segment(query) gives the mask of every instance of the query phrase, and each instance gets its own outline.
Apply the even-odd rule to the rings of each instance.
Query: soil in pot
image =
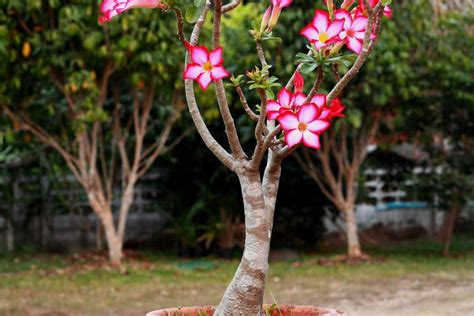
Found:
[[[264,305],[263,311],[265,316],[337,316],[348,316],[343,312],[332,309],[308,306],[301,306],[283,305],[279,306],[273,305]],[[212,316],[216,308],[215,306],[206,306],[202,307],[187,307],[158,310],[148,313],[147,316]],[[240,315],[237,310],[235,315]]]

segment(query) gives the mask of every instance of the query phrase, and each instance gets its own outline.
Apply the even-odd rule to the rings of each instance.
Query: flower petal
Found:
[[[304,145],[310,148],[319,149],[321,148],[319,137],[319,136],[309,131],[305,131],[302,136],[303,136],[303,141]]]
[[[336,10],[334,14],[335,19],[342,20],[344,20],[344,29],[348,29],[352,24],[352,17],[348,11],[343,9],[338,9],[340,10]]]
[[[318,32],[315,27],[311,24],[310,24],[301,30],[300,34],[304,36],[311,42],[318,40],[319,33]]]
[[[293,106],[296,107],[302,106],[306,100],[307,96],[303,93],[299,92],[301,93],[296,93],[293,97]]]
[[[329,13],[327,11],[319,10],[315,10],[315,16],[312,22],[313,26],[317,29],[318,33],[326,32],[327,29],[330,21],[329,17]]]
[[[279,115],[277,119],[279,123],[283,130],[287,130],[285,131],[296,129],[298,128],[299,122],[297,117],[295,113],[288,111],[280,115]]]
[[[208,50],[206,47],[202,46],[190,46],[191,57],[193,62],[194,63],[195,63],[202,66],[203,65],[207,62],[208,62]]]
[[[278,98],[278,100],[281,106],[285,107],[289,107],[292,95],[290,91],[289,91],[285,88],[284,88],[280,90],[277,96]]]
[[[323,110],[320,112],[319,119],[325,120],[328,119],[328,120],[331,119],[332,113],[332,112],[329,107],[327,107],[325,106]]]
[[[203,72],[197,79],[197,80],[199,84],[203,90],[207,90],[207,89],[212,81],[210,72]]]
[[[311,99],[310,103],[315,104],[316,104],[319,109],[320,109],[326,105],[326,95],[322,94],[317,94]]]
[[[329,128],[330,124],[328,121],[320,120],[315,120],[307,124],[307,130],[314,133],[319,134],[320,134]]]
[[[212,80],[219,80],[224,78],[229,77],[229,73],[227,71],[224,67],[215,67],[211,72],[211,76]]]
[[[209,60],[211,64],[215,67],[220,66],[222,65],[224,61],[222,56],[223,48],[218,48],[209,53]]]
[[[339,35],[343,29],[344,21],[345,20],[334,20],[330,25],[327,30],[328,35],[330,39]]]
[[[303,133],[301,132],[297,129],[293,130],[285,132],[285,143],[291,148],[301,143],[303,137]]]
[[[361,53],[363,47],[363,43],[361,40],[354,38],[348,38],[347,45],[348,48],[358,55]]]
[[[186,69],[183,75],[184,79],[192,79],[194,80],[198,78],[204,71],[202,68],[202,66],[195,64],[190,64]]]
[[[390,6],[385,6],[384,9],[384,16],[385,16],[389,19],[393,18],[392,17],[392,13],[393,14],[392,10]]]
[[[314,120],[319,112],[317,108],[314,104],[307,104],[309,105],[304,105],[300,107],[300,109],[298,113],[298,121],[301,122],[308,123]]]
[[[280,0],[279,3],[280,1],[279,5],[282,9],[283,8],[290,6],[292,4],[292,0]]]
[[[267,106],[267,111],[279,111],[280,107],[281,107],[279,103],[273,100],[269,100]]]
[[[357,32],[361,31],[365,31],[366,27],[367,29],[368,22],[368,18],[366,17],[357,17],[352,24],[351,28],[355,31]]]

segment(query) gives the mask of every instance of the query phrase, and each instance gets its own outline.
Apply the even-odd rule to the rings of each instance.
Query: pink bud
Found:
[[[304,78],[298,70],[295,74],[294,84],[295,92],[295,93],[299,92],[303,92],[304,86]]]
[[[269,20],[267,31],[270,32],[277,23],[282,9],[280,6],[276,5],[277,6],[273,6],[273,8],[270,19]]]
[[[267,27],[271,16],[272,10],[272,6],[268,7],[264,14],[262,19],[260,31],[263,32]]]

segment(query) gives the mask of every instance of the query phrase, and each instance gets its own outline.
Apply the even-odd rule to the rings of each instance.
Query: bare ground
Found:
[[[299,263],[272,263],[266,298],[266,303],[313,305],[335,308],[353,315],[401,316],[474,315],[474,260],[470,257],[466,259],[439,259],[413,262],[391,260],[384,262],[354,266],[342,265],[323,267],[317,264],[318,260],[309,259]],[[214,260],[214,268],[203,271],[177,268],[174,262],[156,262],[132,266],[128,275],[102,269],[95,270],[88,267],[81,271],[53,268],[43,270],[35,268],[20,272],[0,273],[0,315],[142,315],[149,310],[171,306],[210,305],[217,303],[236,266],[236,262]]]

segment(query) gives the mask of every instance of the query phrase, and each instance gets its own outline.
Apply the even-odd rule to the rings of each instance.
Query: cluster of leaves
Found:
[[[104,26],[98,25],[99,6],[97,1],[90,3],[55,0],[47,1],[14,1],[0,3],[0,60],[7,61],[0,63],[0,102],[19,112],[25,112],[45,126],[58,127],[58,122],[67,120],[66,129],[82,127],[96,121],[104,122],[108,120],[110,112],[99,99],[100,84],[106,68],[112,64],[114,71],[110,84],[107,88],[111,97],[116,90],[129,95],[135,90],[139,91],[154,84],[159,90],[161,102],[168,103],[172,93],[183,86],[179,76],[182,66],[182,53],[176,43],[176,33],[172,15],[166,15],[157,10],[132,10],[119,19]],[[70,93],[76,108],[74,117],[65,117],[69,107],[60,90]]]

